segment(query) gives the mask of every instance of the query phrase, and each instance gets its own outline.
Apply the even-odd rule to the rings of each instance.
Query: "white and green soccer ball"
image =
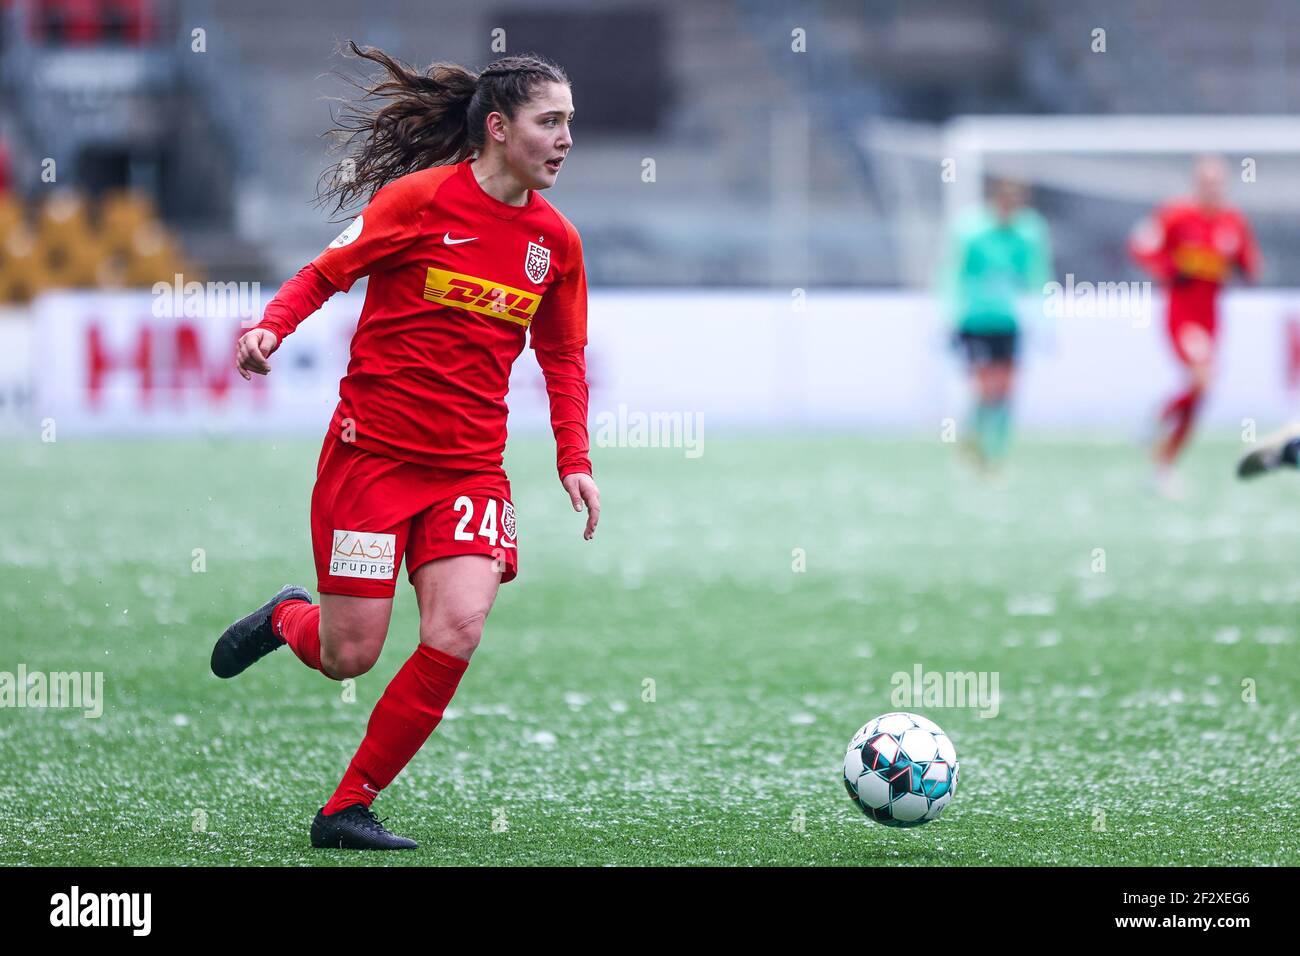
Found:
[[[864,725],[850,741],[844,763],[844,782],[849,795],[866,816],[886,826],[909,827],[921,825],[938,817],[956,793],[959,765],[953,744],[937,724],[917,714],[898,712],[882,715]]]

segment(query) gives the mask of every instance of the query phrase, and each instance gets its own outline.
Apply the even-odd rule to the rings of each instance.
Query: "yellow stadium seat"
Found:
[[[58,238],[75,240],[88,234],[90,229],[86,202],[77,191],[62,189],[50,195],[41,206],[37,218],[37,230],[42,239],[54,239]]]
[[[158,218],[154,207],[147,195],[127,190],[115,190],[105,195],[100,204],[98,222],[99,231],[104,238],[111,240],[121,237],[126,240],[141,226]]]

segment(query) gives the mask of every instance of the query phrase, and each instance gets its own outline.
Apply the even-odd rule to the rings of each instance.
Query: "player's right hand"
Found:
[[[569,494],[575,511],[580,512],[585,504],[589,513],[583,535],[585,540],[592,540],[600,514],[599,490],[590,475],[577,471],[565,476],[562,480],[562,485]]]
[[[265,375],[272,369],[267,358],[278,348],[279,342],[278,337],[267,329],[255,328],[240,337],[237,348],[237,369],[245,380],[251,380],[250,372]]]

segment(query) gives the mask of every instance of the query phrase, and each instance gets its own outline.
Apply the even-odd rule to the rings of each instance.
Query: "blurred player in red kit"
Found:
[[[337,681],[363,674],[375,664],[387,635],[398,568],[403,560],[420,609],[419,644],[375,705],[364,739],[331,799],[318,811],[310,832],[313,847],[409,850],[416,842],[389,832],[369,806],[418,751],[440,721],[477,646],[500,584],[516,577],[519,544],[509,482],[503,470],[509,372],[528,339],[544,375],[557,447],[558,476],[576,511],[588,509],[584,537],[592,538],[600,512],[589,456],[585,270],[579,233],[539,192],[553,185],[570,148],[573,107],[569,80],[558,66],[533,55],[503,57],[477,74],[454,64],[434,64],[421,73],[374,49],[352,51],[386,71],[339,126],[351,134],[352,154],[340,162],[326,195],[342,207],[368,197],[368,205],[321,254],[286,283],[237,346],[237,365],[244,378],[272,371],[268,358],[294,329],[332,294],[370,277],[337,407],[320,453],[310,511],[320,604],[301,587],[287,586],[261,608],[229,627],[212,650],[212,671],[228,679],[286,643],[303,663]]]
[[[1188,373],[1183,388],[1166,403],[1159,417],[1160,433],[1154,449],[1156,491],[1175,498],[1182,494],[1172,467],[1189,435],[1213,373],[1217,331],[1217,302],[1220,289],[1235,270],[1254,281],[1260,269],[1259,253],[1245,215],[1225,203],[1227,167],[1218,157],[1201,157],[1194,168],[1194,192],[1192,198],[1170,201],[1136,226],[1130,238],[1130,250],[1136,262],[1168,287],[1167,329],[1175,356]]]

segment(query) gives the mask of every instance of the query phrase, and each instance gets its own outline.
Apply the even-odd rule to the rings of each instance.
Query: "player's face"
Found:
[[[1226,168],[1222,162],[1212,157],[1208,157],[1199,161],[1195,167],[1194,180],[1195,193],[1201,204],[1207,207],[1214,207],[1222,204],[1225,190]]]
[[[1010,220],[1025,203],[1025,197],[1024,190],[1019,184],[1007,181],[1001,181],[994,190],[993,204],[1000,219],[1004,222]]]
[[[570,126],[574,113],[570,88],[564,83],[548,82],[539,87],[530,100],[519,108],[506,136],[506,162],[521,184],[530,189],[545,189],[555,184],[560,167],[572,146]]]

